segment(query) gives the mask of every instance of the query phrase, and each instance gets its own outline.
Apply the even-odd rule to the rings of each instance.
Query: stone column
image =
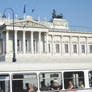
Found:
[[[17,54],[17,31],[15,31],[15,54]]]
[[[64,53],[64,48],[63,39],[63,35],[61,35],[61,54],[63,57]]]
[[[72,55],[72,40],[71,42],[72,36],[70,36],[69,41],[69,54]]]
[[[63,37],[61,34],[60,46],[60,54],[63,55],[63,51],[62,53],[63,49],[62,47],[63,43],[62,45],[63,41],[62,39]]]
[[[9,32],[10,31],[6,30],[6,48],[5,46],[6,50],[5,53],[7,54],[9,51]]]
[[[88,51],[88,37],[86,37],[86,54],[87,56],[89,52]]]
[[[48,55],[48,32],[46,32],[46,51]]]
[[[52,35],[52,55],[54,55],[54,35]]]
[[[38,50],[40,55],[41,53],[41,32],[39,32],[39,43],[38,47],[39,49]]]
[[[25,46],[25,31],[23,31],[23,54],[25,54],[25,49],[26,51]]]
[[[31,31],[31,53],[33,54],[34,53],[33,42],[33,31]]]
[[[81,51],[80,50],[80,35],[78,38],[78,54],[79,56]]]

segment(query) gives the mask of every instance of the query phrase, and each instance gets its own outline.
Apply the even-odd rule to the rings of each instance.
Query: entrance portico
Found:
[[[48,31],[47,29],[39,29],[39,28],[31,30],[27,30],[27,28],[23,30],[18,30],[15,26],[15,51],[16,55],[19,54],[28,54],[26,53],[31,54],[39,54],[48,52],[46,48],[49,46],[47,46],[48,44],[48,40],[47,42],[48,39],[48,35],[47,37]],[[11,37],[12,34],[9,33],[13,31],[9,29],[9,31],[6,31],[6,46],[7,50],[6,48],[6,54],[12,53],[7,49],[11,49],[9,47],[10,44],[9,43],[9,38],[13,39]]]

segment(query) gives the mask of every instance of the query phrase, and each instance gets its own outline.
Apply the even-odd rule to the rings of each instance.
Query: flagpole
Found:
[[[26,14],[26,5],[24,3],[24,11],[23,9],[24,18],[25,20]]]

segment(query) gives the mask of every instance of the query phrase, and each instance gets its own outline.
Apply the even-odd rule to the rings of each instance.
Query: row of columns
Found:
[[[60,43],[61,41],[60,46],[60,51],[61,55],[62,55],[66,54],[64,53],[64,49],[63,45],[64,47],[63,39],[63,35],[61,35],[61,39]],[[73,50],[72,43],[72,36],[69,36],[69,45],[68,43],[69,47],[69,55],[72,55],[72,48]],[[80,55],[81,53],[81,47],[80,42],[81,44],[80,40],[80,36],[78,36],[78,40],[77,49],[77,53],[76,54]],[[55,48],[54,41],[54,35],[52,35],[52,40],[51,43],[52,45],[51,52],[53,56],[55,51],[54,52]],[[86,41],[85,44],[86,42],[85,47],[85,54],[88,54],[88,37],[86,37]]]
[[[34,47],[33,42],[34,38],[33,33],[35,32],[31,31],[30,33],[31,37],[30,35],[31,43],[30,41],[31,45],[31,52],[33,55],[34,51]],[[6,53],[10,52],[9,51],[9,31],[6,31]],[[26,31],[23,31],[23,54],[25,54],[26,50],[25,42],[26,38],[25,39],[26,35]],[[40,55],[41,53],[41,32],[38,32],[38,36],[39,42],[38,49]],[[15,31],[15,37],[14,35],[15,39],[15,52],[17,55],[17,32],[19,31]],[[48,32],[46,32],[46,52],[48,52]]]
[[[8,53],[9,49],[9,31],[6,31],[6,53]],[[33,55],[34,51],[33,38],[33,33],[35,32],[31,31],[30,33],[31,37],[30,35],[31,43],[31,52]],[[23,33],[23,53],[24,55],[26,51],[25,42],[26,38],[25,37],[26,32],[24,30]],[[39,48],[38,46],[39,54],[41,54],[41,33],[40,31],[38,36],[39,42],[39,46],[38,44]],[[72,46],[71,48],[72,44],[72,40],[71,42],[72,36],[70,36],[69,39],[69,46],[70,44],[69,50],[69,54],[72,55]],[[52,55],[54,55],[54,51],[55,47],[54,42],[54,35],[52,35],[52,47],[51,51]],[[62,41],[63,35],[61,35],[61,41],[60,52],[63,56],[64,52],[62,45],[63,47],[63,39]],[[17,32],[19,31],[15,31],[15,52],[17,55]],[[78,52],[79,56],[81,53],[80,50],[81,52],[80,45],[80,36],[78,36]],[[48,32],[46,32],[46,51],[48,54]],[[88,37],[86,37],[86,43],[85,41],[86,45],[85,48],[86,46],[85,52],[86,50],[86,54],[88,54]]]

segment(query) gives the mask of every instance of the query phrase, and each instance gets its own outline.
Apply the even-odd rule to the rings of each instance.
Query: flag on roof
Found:
[[[24,8],[23,13],[26,13],[26,5],[24,5]]]

